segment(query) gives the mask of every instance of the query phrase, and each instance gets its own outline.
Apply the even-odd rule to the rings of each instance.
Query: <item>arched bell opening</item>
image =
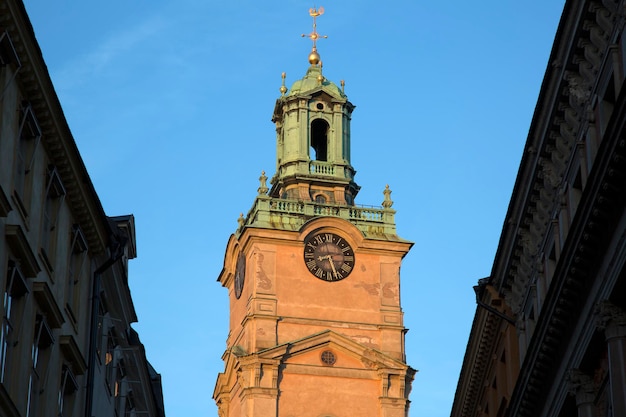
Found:
[[[324,119],[316,119],[311,122],[310,137],[310,141],[311,149],[310,156],[312,160],[323,161],[328,161],[328,139],[329,125]]]

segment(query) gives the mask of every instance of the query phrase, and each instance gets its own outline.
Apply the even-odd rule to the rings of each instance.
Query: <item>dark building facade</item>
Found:
[[[552,417],[626,416],[626,170],[626,71],[625,1],[616,0],[567,0],[565,4],[542,86],[490,276],[480,280],[475,288],[478,303],[451,413],[453,417],[487,416]]]
[[[131,325],[137,319],[128,285],[128,261],[136,257],[135,226],[133,215],[107,217],[84,165],[64,116],[23,3],[19,0],[0,0],[0,284],[2,319],[0,330],[0,415],[4,417],[47,417],[164,416],[160,377],[147,361],[144,349]]]

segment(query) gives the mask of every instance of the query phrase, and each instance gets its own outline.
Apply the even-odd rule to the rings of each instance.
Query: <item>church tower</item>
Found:
[[[222,271],[217,279],[228,291],[230,302],[230,319],[226,350],[223,356],[226,370],[218,375],[213,397],[217,404],[220,417],[407,417],[411,384],[416,371],[406,364],[403,316],[400,301],[400,266],[412,243],[397,236],[389,186],[385,188],[382,208],[361,207],[354,203],[360,187],[354,181],[355,171],[350,162],[350,122],[354,107],[345,94],[343,80],[340,87],[324,77],[316,43],[319,37],[315,20],[324,12],[322,7],[310,9],[314,29],[308,36],[313,42],[307,73],[287,90],[284,72],[280,98],[276,102],[272,119],[276,126],[276,172],[267,187],[267,177],[262,173],[256,199],[248,214],[239,218],[239,226],[228,242]]]

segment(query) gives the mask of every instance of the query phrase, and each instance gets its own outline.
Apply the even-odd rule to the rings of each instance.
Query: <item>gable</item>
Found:
[[[260,357],[268,359],[282,359],[282,363],[289,365],[314,366],[332,366],[366,370],[393,369],[399,371],[405,370],[409,367],[402,362],[374,349],[370,348],[334,331],[328,330],[296,341],[283,344],[258,353]],[[325,363],[324,352],[331,352],[334,356],[334,363]]]

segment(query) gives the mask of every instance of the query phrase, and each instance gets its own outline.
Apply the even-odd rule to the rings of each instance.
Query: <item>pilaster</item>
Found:
[[[608,354],[609,379],[613,416],[626,416],[626,313],[622,309],[606,300],[599,303],[597,309],[598,327],[604,331],[607,344]]]
[[[278,394],[279,361],[260,360],[257,355],[252,355],[243,359],[241,366],[237,373],[237,377],[242,389],[243,412],[246,417],[276,417]]]
[[[575,396],[578,413],[578,417],[595,417],[594,399],[596,394],[592,377],[577,369],[572,369],[569,373],[568,377],[569,393]]]

